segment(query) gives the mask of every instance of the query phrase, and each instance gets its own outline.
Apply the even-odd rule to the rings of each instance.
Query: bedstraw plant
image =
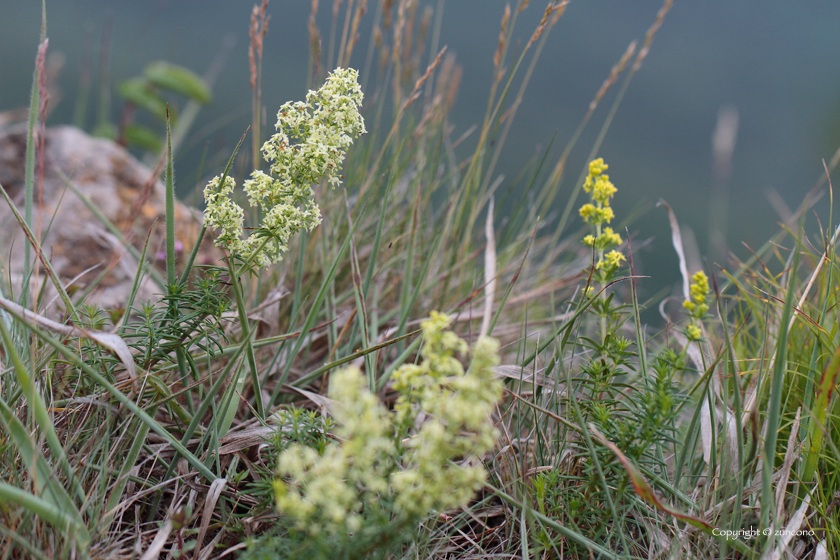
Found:
[[[165,235],[131,236],[81,197],[138,266],[124,305],[104,311],[95,301],[98,286],[109,280],[110,266],[82,288],[56,273],[33,206],[36,159],[76,194],[71,170],[52,170],[37,136],[44,57],[38,56],[27,130],[23,212],[4,185],[0,192],[39,266],[27,261],[23,280],[0,274],[0,558],[394,558],[664,559],[831,558],[840,554],[840,444],[836,385],[840,377],[840,287],[835,247],[840,228],[815,230],[805,219],[812,208],[834,202],[825,185],[840,156],[832,157],[811,194],[779,232],[743,262],[712,263],[690,277],[676,214],[665,204],[682,276],[681,296],[646,301],[646,251],[617,227],[612,201],[626,191],[619,165],[607,173],[601,145],[627,88],[650,52],[673,2],[665,0],[641,44],[633,42],[620,54],[559,156],[550,145],[511,180],[495,172],[510,128],[552,30],[573,3],[546,0],[533,28],[521,35],[522,14],[537,4],[524,0],[503,10],[485,116],[473,131],[451,116],[463,70],[441,44],[442,6],[403,0],[334,2],[330,34],[320,38],[318,1],[312,2],[309,78],[322,86],[279,109],[275,132],[210,154],[211,174],[197,169],[206,205],[196,244],[176,244],[174,151],[200,106],[190,103],[162,153]],[[253,123],[261,123],[261,63],[271,5],[262,0],[252,20]],[[602,103],[609,103],[594,144],[578,155],[583,129],[599,118]],[[154,284],[159,296],[142,302],[139,286]],[[368,43],[360,35],[365,17],[373,17]],[[201,248],[202,237],[213,237],[213,251]],[[582,161],[577,181],[568,175]]]

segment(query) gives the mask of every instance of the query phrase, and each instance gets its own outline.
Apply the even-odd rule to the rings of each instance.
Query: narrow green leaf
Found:
[[[51,451],[64,472],[73,489],[77,500],[83,501],[85,496],[83,491],[68,460],[64,449],[54,427],[52,420],[41,395],[36,390],[30,373],[26,368],[12,343],[10,334],[5,322],[0,320],[0,334],[7,353],[7,357],[11,362],[24,395],[41,432],[44,436]]]
[[[823,445],[824,432],[821,426],[825,426],[833,392],[837,384],[840,371],[840,349],[839,347],[826,365],[818,384],[817,393],[814,405],[810,412],[812,418],[808,425],[808,442],[805,465],[803,472],[803,480],[806,484],[812,482]]]
[[[80,519],[76,519],[71,512],[66,511],[47,501],[5,482],[0,481],[0,501],[15,504],[25,509],[60,530],[66,540],[75,542],[80,551],[87,557],[86,552],[91,542],[90,534]]]

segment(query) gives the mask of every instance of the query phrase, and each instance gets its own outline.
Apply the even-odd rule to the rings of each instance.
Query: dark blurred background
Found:
[[[794,2],[779,0],[676,0],[654,41],[652,50],[633,80],[599,153],[609,164],[611,177],[619,190],[614,203],[619,218],[634,210],[647,210],[631,227],[640,241],[653,238],[640,252],[644,273],[655,277],[641,286],[647,295],[678,282],[679,274],[664,210],[652,207],[660,197],[670,202],[682,224],[694,232],[700,253],[719,261],[724,245],[741,257],[749,254],[741,242],[757,248],[776,230],[786,207],[795,209],[822,173],[822,159],[830,160],[840,141],[840,2],[825,0]],[[111,119],[117,120],[122,103],[114,87],[122,80],[140,74],[149,61],[164,59],[204,74],[226,37],[236,40],[214,89],[214,102],[202,110],[176,164],[181,178],[194,175],[208,141],[212,151],[230,150],[250,122],[250,91],[247,53],[249,16],[254,1],[208,0],[47,0],[49,51],[65,55],[58,83],[62,96],[54,101],[48,124],[71,123],[85,57],[92,64],[94,89],[87,111],[86,129],[92,129],[96,120],[96,73],[103,30],[110,30]],[[607,74],[633,38],[641,42],[661,5],[661,0],[574,0],[550,35],[496,171],[511,180],[535,154],[542,153],[557,130],[552,154],[556,160]],[[481,121],[486,105],[504,0],[423,0],[420,7],[444,8],[440,42],[455,54],[464,72],[457,104],[452,114],[453,138]],[[309,1],[271,0],[268,9],[271,19],[264,52],[263,103],[271,115],[283,101],[301,99],[307,89]],[[0,29],[0,112],[27,106],[41,22],[41,3],[31,0],[4,0]],[[598,109],[570,160],[558,202],[564,204],[617,90],[615,86]],[[536,0],[519,19],[516,36],[524,45],[540,18],[544,5]],[[351,66],[362,68],[377,0],[370,1]],[[318,21],[326,48],[333,2],[321,0]],[[828,197],[817,206],[822,219],[828,215]],[[717,127],[718,162],[714,163],[713,139]]]

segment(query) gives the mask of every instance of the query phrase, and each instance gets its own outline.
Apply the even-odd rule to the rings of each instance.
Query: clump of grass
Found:
[[[551,0],[519,52],[516,24],[528,1],[504,10],[486,115],[467,154],[447,124],[461,75],[452,57],[438,48],[440,18],[418,16],[416,3],[378,2],[362,80],[367,101],[362,110],[369,133],[347,148],[341,187],[334,190],[317,172],[297,186],[320,205],[321,225],[284,236],[264,225],[282,193],[240,220],[260,245],[276,241],[289,248],[254,266],[240,233],[218,237],[229,258],[215,266],[197,266],[195,248],[179,261],[174,241],[174,166],[169,136],[166,163],[166,278],[148,264],[147,247],[134,248],[141,264],[123,314],[70,298],[43,252],[32,211],[15,212],[33,250],[61,297],[65,325],[48,319],[27,284],[2,286],[0,325],[4,370],[0,375],[0,547],[6,556],[46,558],[191,556],[205,559],[236,551],[257,559],[301,553],[392,557],[735,558],[836,553],[839,548],[836,405],[833,392],[840,369],[836,229],[810,234],[804,218],[814,199],[805,202],[792,223],[745,262],[682,275],[685,300],[658,331],[641,323],[638,299],[630,233],[610,230],[612,183],[596,155],[620,101],[671,5],[665,1],[639,52],[627,48],[582,118],[581,131],[623,71],[628,70],[582,172],[557,223],[543,222],[565,177],[567,156],[576,145],[577,131],[545,177],[542,170],[550,151],[523,174],[532,204],[505,204],[521,185],[502,187],[494,172],[507,132],[549,34],[567,5]],[[412,441],[444,413],[421,404],[428,379],[409,374],[462,367],[454,353],[435,363],[419,327],[435,308],[475,353],[480,333],[500,340],[500,364],[491,369],[505,392],[490,416],[498,437],[483,446],[469,440],[440,460],[439,472],[476,452],[487,477],[477,492],[420,504],[406,522],[391,486],[351,477],[353,422],[334,402],[351,389],[377,405],[381,418],[405,420],[389,434],[388,473],[411,472]],[[312,481],[290,467],[295,456],[334,457],[339,450],[346,470],[336,481],[355,497],[343,511],[357,516],[319,541],[283,499],[277,510],[275,488],[305,500]],[[312,80],[323,83],[333,60],[349,64],[365,2],[349,2],[339,39],[337,2],[326,54],[313,16],[310,22]],[[591,231],[563,237],[581,188],[593,198],[579,212]],[[155,273],[163,293],[158,301],[135,301],[140,280]],[[225,187],[242,167],[237,145],[215,185]],[[32,201],[37,143],[29,133],[27,203]],[[268,19],[265,1],[255,11],[251,36],[262,41]],[[254,58],[254,106],[259,108],[261,42]],[[677,253],[684,262],[676,215],[670,213]],[[283,170],[273,169],[250,180],[281,181]],[[448,379],[444,384],[460,399],[467,389]],[[38,125],[36,80],[30,132]],[[349,365],[354,378],[334,377]],[[493,208],[511,208],[504,220]]]

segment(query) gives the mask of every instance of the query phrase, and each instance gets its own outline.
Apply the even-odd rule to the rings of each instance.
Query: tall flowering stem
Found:
[[[594,227],[594,233],[586,236],[582,240],[585,245],[593,247],[597,254],[597,259],[593,276],[598,280],[602,287],[606,286],[615,275],[625,258],[623,254],[615,249],[605,253],[608,248],[620,245],[622,241],[620,235],[614,232],[608,225],[615,216],[609,202],[617,190],[604,172],[609,168],[601,157],[589,163],[589,173],[583,185],[584,191],[590,194],[591,200],[580,208],[579,213],[583,220]],[[601,325],[602,339],[606,339],[606,318],[602,317]]]

